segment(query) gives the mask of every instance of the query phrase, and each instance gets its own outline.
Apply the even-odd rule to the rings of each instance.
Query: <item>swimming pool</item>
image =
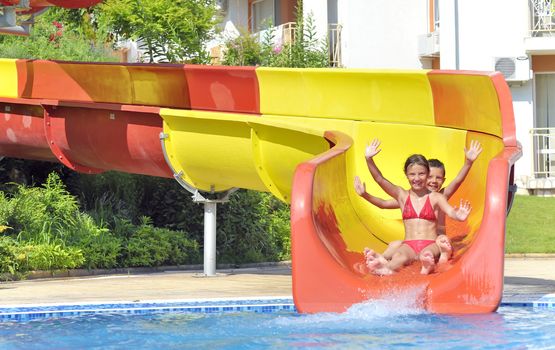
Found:
[[[448,316],[429,314],[406,303],[388,300],[373,301],[355,305],[343,314],[324,313],[311,315],[300,315],[295,312],[291,299],[262,299],[252,300],[246,298],[231,300],[105,304],[59,305],[58,312],[65,313],[46,317],[37,316],[54,307],[34,306],[33,317],[20,317],[20,322],[3,317],[10,313],[4,309],[0,329],[0,349],[51,349],[72,348],[125,349],[133,348],[148,349],[291,349],[314,348],[336,349],[401,348],[421,348],[433,346],[450,349],[478,348],[483,349],[516,348],[555,349],[555,308],[502,306],[496,314]]]

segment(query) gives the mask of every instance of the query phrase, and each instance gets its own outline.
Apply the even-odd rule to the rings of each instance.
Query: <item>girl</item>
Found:
[[[373,274],[384,275],[392,274],[403,266],[410,264],[418,258],[422,263],[421,274],[427,274],[432,272],[435,266],[435,260],[440,254],[439,246],[435,243],[437,236],[438,217],[440,210],[453,219],[460,221],[465,221],[471,210],[469,203],[461,200],[461,205],[456,209],[449,205],[445,196],[438,192],[431,192],[426,185],[429,173],[429,166],[425,157],[417,154],[411,156],[406,160],[404,168],[406,176],[411,189],[406,190],[390,182],[384,178],[373,159],[381,150],[379,140],[375,139],[366,147],[365,157],[370,172],[373,178],[384,191],[397,201],[402,211],[402,216],[405,229],[405,239],[389,261],[379,254],[369,249],[365,250],[368,268]],[[362,190],[366,191],[363,184]]]

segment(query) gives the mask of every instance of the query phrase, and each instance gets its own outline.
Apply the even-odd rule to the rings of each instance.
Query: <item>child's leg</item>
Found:
[[[440,250],[439,246],[435,243],[429,245],[422,250],[419,255],[419,259],[422,263],[421,274],[428,274],[432,272],[435,268],[436,263],[435,262],[436,258],[440,256]]]
[[[446,262],[451,258],[452,252],[452,247],[450,241],[450,240],[447,236],[443,234],[444,235],[439,235],[436,240],[436,243],[440,250],[440,254],[439,257],[438,264],[441,264]]]
[[[401,240],[398,240],[390,242],[387,248],[382,255],[383,255],[384,258],[388,260],[391,260],[394,254],[401,245],[404,242]]]

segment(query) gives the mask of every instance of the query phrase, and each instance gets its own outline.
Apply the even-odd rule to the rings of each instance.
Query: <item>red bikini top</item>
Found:
[[[409,194],[404,206],[403,210],[402,215],[403,220],[408,219],[418,219],[418,218],[430,221],[434,221],[438,218],[436,218],[434,210],[432,206],[428,194],[426,201],[419,214],[417,214],[411,202],[410,195]]]

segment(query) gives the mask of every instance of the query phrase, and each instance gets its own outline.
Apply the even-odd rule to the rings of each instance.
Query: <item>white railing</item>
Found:
[[[269,30],[273,30],[273,44],[280,46],[286,45],[294,42],[295,38],[296,22],[288,22],[272,28],[260,31],[254,34],[258,37],[258,40],[264,40],[265,36]],[[331,67],[341,67],[342,62],[341,59],[341,30],[342,28],[340,24],[329,24],[328,33],[329,61]]]
[[[555,35],[555,0],[530,0],[531,26],[531,37],[547,36]]]
[[[530,130],[530,132],[532,139],[534,164],[534,178],[555,178],[555,128],[535,128]]]
[[[328,33],[329,52],[330,58],[330,67],[342,67],[341,56],[341,32],[342,26],[339,24],[329,24]]]

